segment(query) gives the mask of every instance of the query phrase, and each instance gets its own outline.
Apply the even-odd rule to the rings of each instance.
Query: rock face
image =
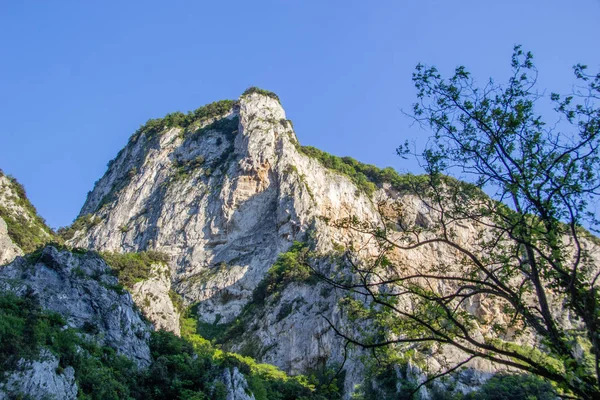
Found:
[[[161,329],[173,332],[177,335],[180,335],[179,316],[179,312],[176,308],[170,296],[171,283],[169,267],[163,264],[153,264],[150,278],[135,284],[131,291],[133,299],[142,310],[146,317],[154,323],[156,329]]]
[[[83,339],[99,345],[110,346],[118,353],[134,361],[139,369],[148,368],[153,361],[149,347],[150,333],[153,327],[143,319],[131,296],[120,287],[110,268],[100,256],[93,252],[72,252],[49,246],[26,257],[20,257],[0,270],[0,293],[11,292],[19,296],[29,296],[37,299],[42,310],[55,312],[62,316],[70,328],[76,328]],[[12,370],[0,375],[0,400],[19,398],[68,400],[78,398],[78,389],[75,370],[70,366],[61,369],[58,358],[43,345],[39,355],[33,359],[20,359]],[[219,380],[224,386],[227,400],[255,400],[244,375],[235,367],[223,368]],[[168,279],[163,266],[156,264],[152,278],[135,286],[136,295],[164,294],[165,286],[168,294]],[[158,300],[153,310],[177,313]],[[84,355],[86,349],[78,348]],[[79,374],[87,372],[79,370]]]
[[[16,256],[22,255],[21,249],[13,242],[8,234],[8,231],[6,223],[0,216],[0,266],[10,262],[15,259]]]
[[[280,254],[287,251],[295,241],[308,242],[321,254],[331,254],[340,246],[360,245],[367,254],[375,249],[362,234],[327,223],[354,215],[360,221],[381,222],[379,204],[398,201],[417,222],[427,224],[425,207],[416,198],[398,192],[389,185],[383,184],[373,191],[367,191],[347,176],[329,169],[300,148],[292,126],[278,100],[272,96],[252,93],[243,96],[230,110],[185,128],[173,127],[140,130],[109,165],[107,172],[95,185],[81,211],[80,218],[95,222],[75,232],[69,243],[74,246],[104,251],[131,252],[154,250],[169,254],[169,276],[138,284],[133,295],[155,322],[160,312],[167,327],[177,320],[175,308],[165,300],[169,285],[182,296],[186,305],[196,304],[201,322],[217,325],[236,321]],[[325,318],[338,325],[346,319],[337,303],[342,294],[323,283],[292,282],[257,309],[244,327],[243,335],[225,344],[227,348],[275,365],[292,374],[304,373],[320,366],[345,362],[345,392],[348,398],[364,378],[358,351],[349,351],[349,360],[345,358],[343,342],[330,327]],[[433,245],[418,253],[400,255],[408,263],[432,262],[456,256],[451,250]],[[472,374],[464,373],[463,381],[478,385],[498,370],[491,364],[477,360],[470,364]],[[490,304],[468,304],[474,315],[502,316]],[[474,234],[473,228],[466,225],[456,233],[467,243]],[[416,366],[406,374],[418,381],[420,373]],[[462,357],[449,351],[443,356],[450,360]],[[154,299],[154,293],[159,300],[143,305],[145,298]],[[462,382],[455,382],[456,387],[468,389]],[[432,357],[429,362],[434,369],[437,361]],[[234,370],[229,378],[234,387]]]
[[[4,382],[0,384],[0,400],[19,398],[24,395],[32,399],[56,399],[73,400],[77,398],[78,389],[75,380],[74,371],[72,367],[65,368],[61,373],[57,373],[59,363],[55,356],[47,351],[43,351],[39,360],[32,361],[22,360],[18,362],[17,370],[6,376]]]
[[[11,291],[20,296],[29,290],[36,294],[42,308],[61,314],[65,319],[70,327],[82,329],[87,332],[103,334],[96,336],[99,343],[113,347],[118,353],[126,356],[136,362],[140,367],[149,366],[151,359],[148,343],[149,335],[152,328],[150,324],[143,320],[130,295],[122,290],[118,285],[117,279],[111,273],[110,267],[100,257],[93,253],[79,254],[58,250],[54,247],[48,245],[33,263],[25,258],[20,258],[0,269],[0,291]]]
[[[239,371],[235,366],[233,369],[225,368],[223,375],[223,380],[222,380],[225,385],[227,391],[227,395],[226,400],[255,400],[254,395],[250,392],[247,381],[243,375]]]
[[[335,243],[353,237],[353,233],[333,228],[321,220],[323,216],[334,219],[354,215],[366,220],[378,218],[372,197],[360,190],[348,177],[326,169],[316,160],[299,151],[297,138],[278,100],[259,94],[250,94],[241,98],[238,105],[217,119],[218,124],[205,123],[199,130],[168,128],[159,133],[138,133],[110,164],[107,172],[97,183],[82,209],[81,216],[92,214],[96,223],[76,233],[69,243],[75,246],[106,251],[124,252],[155,250],[169,254],[173,286],[188,304],[198,303],[199,317],[206,322],[229,322],[237,316],[280,253],[286,251],[294,241],[307,241],[309,232],[318,249],[325,252],[331,250]],[[283,302],[272,305],[265,313],[266,319],[257,322],[256,331],[238,340],[232,349],[253,348],[253,355],[293,373],[303,372],[329,361],[342,359],[341,342],[318,314],[323,312],[335,320],[338,316],[336,293],[329,292],[325,297],[320,295],[322,287],[318,286],[287,288],[282,296]],[[281,306],[289,307],[293,303],[290,315],[277,320]]]

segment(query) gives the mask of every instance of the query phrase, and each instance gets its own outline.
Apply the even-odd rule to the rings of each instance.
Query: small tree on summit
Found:
[[[351,281],[325,277],[332,284],[351,293],[345,303],[354,317],[370,322],[362,335],[351,335],[340,326],[331,326],[351,343],[376,351],[395,352],[423,344],[430,353],[452,346],[465,356],[435,371],[431,379],[452,373],[476,358],[539,376],[555,384],[562,396],[589,399],[600,398],[600,316],[598,240],[582,227],[597,232],[599,225],[594,208],[598,204],[600,187],[600,75],[589,75],[582,64],[573,68],[579,86],[566,98],[554,93],[549,97],[562,121],[550,126],[534,110],[542,96],[535,91],[537,74],[531,55],[516,47],[511,60],[512,74],[505,86],[492,81],[479,88],[465,68],[460,66],[450,78],[445,80],[435,68],[418,65],[412,79],[418,92],[413,117],[434,131],[422,158],[428,179],[415,181],[412,197],[421,208],[418,218],[403,201],[379,203],[383,224],[350,217],[336,222],[340,226],[370,235],[377,245],[378,255],[367,260],[347,251],[347,259],[354,273]],[[427,247],[453,257],[421,260],[409,256]],[[491,310],[485,315],[473,313],[473,305],[485,304]],[[408,147],[403,145],[398,152],[405,156]],[[446,176],[455,172],[463,181]],[[468,241],[460,233],[469,230]]]

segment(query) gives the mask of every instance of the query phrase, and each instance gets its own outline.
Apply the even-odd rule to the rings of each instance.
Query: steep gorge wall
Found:
[[[267,293],[258,293],[280,255],[294,249],[294,242],[308,242],[314,251],[326,258],[336,254],[340,247],[356,246],[368,257],[378,251],[371,237],[329,223],[350,216],[377,224],[382,223],[379,205],[387,203],[400,204],[411,219],[427,222],[427,209],[419,199],[381,181],[370,190],[351,177],[328,168],[299,145],[291,123],[276,97],[262,93],[248,93],[222,113],[181,126],[164,124],[155,129],[141,129],[109,165],[108,170],[90,193],[67,243],[74,246],[104,251],[123,252],[157,251],[167,254],[171,289],[181,296],[188,307],[192,305],[207,335],[218,335],[227,349],[249,355],[295,374],[344,363],[346,396],[363,381],[365,368],[360,359],[364,353],[355,349],[345,353],[344,341],[330,328],[327,319],[339,326],[351,327],[338,303],[344,294],[323,282],[298,280],[276,285]],[[168,292],[169,281],[142,283],[137,301],[157,326],[174,327],[179,316]],[[455,259],[458,255],[447,247],[433,244],[415,252],[397,254],[402,263],[416,265]],[[460,373],[454,387],[467,392],[501,369],[482,359],[468,364],[470,373]],[[426,367],[436,371],[442,361],[462,360],[464,355],[447,348],[436,356],[424,355]],[[482,319],[503,317],[493,304],[474,302],[467,305],[469,311]],[[477,234],[473,226],[466,224],[457,229],[458,239],[468,244]],[[424,379],[421,368],[410,364],[405,376],[417,381]],[[150,297],[153,303],[143,304]]]
[[[249,94],[241,98],[238,104],[211,130],[211,120],[195,130],[173,127],[151,135],[136,136],[111,164],[105,176],[99,180],[81,211],[81,218],[92,213],[94,223],[76,233],[69,243],[75,246],[103,250],[124,252],[154,250],[169,254],[173,287],[189,305],[198,303],[199,318],[206,323],[233,321],[252,298],[252,293],[280,254],[288,250],[294,241],[313,241],[318,252],[329,253],[338,242],[347,241],[354,233],[333,228],[320,217],[335,219],[353,215],[366,220],[379,218],[372,199],[347,177],[323,167],[318,161],[302,153],[292,127],[277,99],[259,94]],[[281,296],[267,308],[255,322],[253,331],[236,340],[235,350],[250,350],[263,361],[272,363],[294,373],[303,372],[329,361],[342,359],[341,341],[318,314],[325,313],[334,320],[338,320],[337,295],[321,284],[305,285],[299,283],[285,288]],[[292,310],[283,318],[281,307]],[[237,121],[233,127],[227,121]],[[102,200],[111,195],[112,201]]]

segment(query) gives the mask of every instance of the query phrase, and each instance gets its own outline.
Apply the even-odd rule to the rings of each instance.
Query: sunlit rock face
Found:
[[[140,307],[147,318],[154,323],[155,329],[159,329],[170,331],[178,335],[180,334],[179,320],[180,316],[178,311],[172,300],[171,290],[170,271],[167,265],[161,264],[153,264],[151,273],[149,278],[140,282],[135,283],[131,290],[132,297],[136,304]]]
[[[42,219],[37,214],[35,209],[26,197],[23,187],[12,178],[3,174],[2,170],[0,170],[0,266],[9,263],[16,257],[34,249],[38,244],[40,245],[52,239],[54,235]]]
[[[137,304],[158,327],[176,327],[179,314],[168,298],[168,286],[182,296],[186,305],[195,305],[201,322],[218,325],[235,321],[248,303],[253,301],[253,294],[281,253],[287,252],[295,241],[310,242],[316,252],[326,256],[341,246],[357,245],[365,255],[374,254],[375,248],[363,234],[335,226],[329,222],[354,215],[359,220],[381,223],[380,204],[395,203],[402,205],[406,216],[422,224],[427,224],[426,208],[416,197],[400,193],[384,183],[371,193],[363,191],[347,176],[326,168],[320,162],[301,151],[292,126],[278,100],[270,96],[253,93],[244,96],[226,113],[185,129],[174,127],[136,134],[110,164],[107,172],[95,185],[81,211],[92,223],[75,233],[69,244],[103,251],[132,252],[151,250],[166,253],[170,258],[168,273],[150,283],[140,283],[133,291]],[[331,329],[327,319],[343,327],[348,320],[337,304],[343,294],[324,283],[292,282],[251,312],[241,334],[224,344],[227,349],[251,355],[263,362],[271,363],[293,374],[306,372],[323,365],[339,365],[345,360],[345,388],[347,397],[363,381],[364,369],[358,349],[345,352],[343,340]],[[471,369],[453,385],[463,391],[478,385],[498,370],[486,361],[477,360],[469,364]],[[397,255],[403,262],[416,264],[455,258],[457,254],[447,247],[431,245],[418,252]],[[468,305],[469,311],[483,319],[503,319],[494,304],[478,301]],[[473,239],[474,228],[466,224],[456,230],[458,237],[466,243]],[[450,349],[440,353],[446,362],[461,361],[464,355]],[[409,376],[416,381],[425,379],[419,368],[412,365]],[[440,367],[440,360],[433,356],[426,363],[434,370]],[[144,301],[149,296],[155,300],[150,304]]]
[[[16,370],[5,375],[3,380],[0,384],[0,400],[20,398],[43,399],[56,399],[73,400],[77,398],[78,389],[76,384],[74,371],[72,367],[67,367],[59,374],[57,372],[59,365],[59,360],[50,352],[44,349],[37,360],[19,360]]]
[[[93,214],[95,223],[77,233],[70,241],[71,245],[105,251],[131,252],[147,250],[161,251],[169,255],[172,286],[188,305],[197,303],[201,321],[225,323],[233,320],[252,297],[252,293],[281,253],[289,249],[293,242],[312,240],[318,251],[329,252],[336,243],[360,238],[357,234],[330,227],[321,217],[334,219],[354,215],[366,220],[378,219],[372,197],[359,190],[348,177],[324,168],[319,162],[299,151],[297,138],[278,100],[258,93],[242,97],[229,112],[215,119],[222,123],[207,122],[196,131],[168,128],[159,133],[135,135],[109,166],[108,171],[96,184],[81,211],[81,215]],[[304,372],[328,361],[341,360],[343,355],[342,343],[319,314],[324,313],[335,322],[342,318],[337,307],[338,294],[322,285],[304,285],[300,283],[285,289],[278,301],[268,304],[250,332],[230,346],[234,350],[254,348],[252,353],[262,361],[273,363],[293,373]],[[359,380],[359,368],[348,362],[349,382]],[[279,309],[283,307],[291,310],[285,319]],[[385,190],[380,190],[375,196],[385,196]]]
[[[8,233],[7,225],[4,220],[0,216],[0,265],[3,265],[12,261],[16,257],[23,254],[21,250],[11,239]]]

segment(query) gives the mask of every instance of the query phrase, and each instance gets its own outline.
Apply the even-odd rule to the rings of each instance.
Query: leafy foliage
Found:
[[[306,261],[309,255],[309,246],[305,243],[296,241],[287,252],[281,254],[273,265],[268,271],[265,277],[257,286],[253,292],[252,300],[255,304],[259,305],[263,304],[268,297],[277,296],[286,286],[292,282],[298,281],[310,283],[316,283],[319,279],[313,275],[311,269],[307,266]]]
[[[488,380],[480,389],[465,396],[464,400],[555,400],[557,395],[551,384],[539,378],[532,375],[520,374],[497,374]]]
[[[132,137],[132,141],[135,141],[140,135],[145,134],[153,135],[167,128],[176,127],[186,128],[195,123],[202,124],[210,119],[219,117],[225,115],[235,106],[237,102],[233,100],[222,100],[208,104],[186,114],[179,112],[171,113],[162,118],[152,119],[148,120],[145,125],[141,126]]]
[[[214,365],[231,368],[236,367],[246,376],[250,389],[257,400],[310,400],[341,399],[342,392],[341,387],[343,377],[335,377],[329,369],[317,371],[309,376],[289,376],[273,365],[257,363],[253,358],[223,351],[219,349],[215,349],[210,342],[198,334],[198,323],[197,316],[192,307],[183,315],[181,321],[181,330],[182,338],[192,345],[196,353],[210,357]]]
[[[78,217],[70,226],[60,228],[56,231],[58,236],[65,241],[67,241],[73,238],[77,232],[81,231],[86,232],[94,226],[100,222],[100,218],[91,214],[87,214]]]
[[[85,399],[119,399],[130,392],[129,385],[136,382],[137,371],[132,361],[117,355],[111,347],[100,347],[83,339],[80,331],[73,329],[63,329],[66,321],[58,314],[46,312],[40,309],[36,296],[31,292],[27,292],[22,298],[10,293],[3,293],[0,297],[0,371],[12,370],[19,359],[36,359],[44,347],[57,356],[60,368],[71,366],[75,369],[75,375],[79,389],[79,397]]]
[[[254,86],[247,89],[242,93],[242,97],[248,95],[255,93],[258,94],[270,97],[280,102],[280,100],[278,96],[273,92],[256,87],[255,88]]]
[[[246,304],[238,317],[233,321],[227,324],[219,324],[218,320],[213,324],[198,322],[197,328],[200,335],[221,344],[234,340],[240,335],[247,331],[247,325],[255,318],[255,314],[261,310],[268,299],[274,301],[288,284],[299,281],[313,284],[319,281],[305,261],[310,255],[308,244],[300,242],[295,242],[287,252],[281,254],[262,280],[253,291],[252,300]],[[193,307],[190,311],[194,313]]]
[[[350,218],[337,222],[339,226],[370,235],[380,251],[373,259],[356,259],[352,282],[338,282],[337,286],[351,292],[348,303],[359,317],[374,321],[373,328],[360,338],[340,334],[353,343],[371,348],[393,348],[400,353],[408,348],[428,348],[431,353],[451,345],[465,356],[462,360],[446,364],[429,379],[441,378],[479,358],[535,375],[555,384],[561,395],[586,399],[600,398],[600,343],[598,339],[600,323],[597,262],[591,254],[597,244],[581,227],[585,225],[597,233],[599,224],[594,208],[600,194],[600,109],[600,75],[587,75],[583,66],[575,66],[575,77],[586,88],[565,98],[553,93],[550,98],[563,122],[555,126],[547,125],[534,109],[540,95],[535,88],[537,73],[530,54],[516,46],[511,62],[513,72],[506,85],[498,85],[492,80],[483,88],[479,87],[463,66],[447,80],[433,67],[418,66],[412,78],[418,91],[418,101],[414,107],[414,119],[433,128],[434,133],[422,155],[428,176],[422,189],[414,192],[422,207],[417,218],[399,202],[390,201],[379,205],[382,224]],[[447,256],[408,262],[396,255],[426,249],[432,246],[447,250]],[[503,318],[497,318],[496,312],[473,312],[466,304],[480,303],[494,310],[500,310]],[[565,324],[554,308],[564,307],[574,325]],[[443,178],[449,172],[458,172],[468,183]]]
[[[100,333],[95,329],[64,329],[65,321],[60,315],[43,311],[40,307],[36,296],[30,291],[22,297],[9,293],[0,294],[0,373],[13,370],[20,359],[37,359],[41,349],[49,349],[58,359],[61,370],[69,366],[74,367],[76,382],[79,388],[78,399],[190,399],[223,400],[226,393],[224,385],[220,381],[225,368],[238,368],[247,378],[250,389],[258,400],[323,400],[340,398],[340,392],[335,379],[318,375],[290,377],[280,370],[270,365],[256,363],[253,359],[215,349],[209,342],[196,334],[193,325],[183,321],[182,338],[165,331],[151,332],[150,348],[153,360],[148,369],[138,369],[132,361],[116,354],[115,350],[107,346],[99,346],[85,338]]]

